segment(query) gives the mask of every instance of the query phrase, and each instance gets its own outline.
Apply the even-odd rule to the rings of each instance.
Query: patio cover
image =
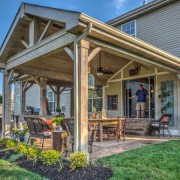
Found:
[[[23,3],[20,8],[4,41],[0,50],[0,66],[4,71],[4,80],[3,129],[4,135],[9,132],[10,124],[10,99],[11,83],[18,80],[26,82],[26,87],[29,82],[35,82],[41,87],[43,96],[43,91],[47,85],[63,84],[64,87],[74,87],[74,104],[75,128],[75,151],[87,151],[88,137],[87,129],[88,123],[88,66],[90,66],[94,75],[98,64],[97,54],[101,51],[104,57],[103,63],[107,66],[112,67],[114,74],[121,68],[125,66],[130,62],[133,61],[159,68],[164,69],[175,74],[179,74],[180,70],[180,58],[174,56],[166,52],[140,40],[124,33],[117,29],[101,22],[82,13],[51,8]],[[108,75],[101,78],[95,76],[99,84],[104,85],[112,75]],[[42,110],[44,108],[42,104]]]

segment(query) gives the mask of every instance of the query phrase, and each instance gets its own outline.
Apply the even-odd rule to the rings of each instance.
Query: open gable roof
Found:
[[[78,12],[65,10],[47,7],[36,5],[29,4],[25,3],[22,3],[15,17],[13,22],[1,46],[0,51],[0,57],[2,58],[5,48],[7,48],[9,42],[12,38],[14,32],[18,30],[17,29],[19,30],[18,35],[20,35],[22,31],[25,31],[24,27],[28,29],[28,25],[23,27],[17,27],[19,26],[23,26],[21,25],[26,23],[22,21],[26,19],[28,23],[28,20],[29,16],[33,16],[46,20],[51,20],[55,22],[60,22],[65,24],[65,29],[68,30],[78,25],[80,13]],[[14,46],[17,46],[15,39],[13,42]],[[5,56],[4,59],[5,59],[9,57]],[[17,39],[17,34],[15,36]]]

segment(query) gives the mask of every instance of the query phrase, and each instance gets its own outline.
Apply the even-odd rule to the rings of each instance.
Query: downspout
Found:
[[[81,35],[74,41],[74,105],[75,103],[74,110],[74,116],[75,120],[74,129],[74,136],[75,134],[74,141],[74,152],[77,152],[79,148],[79,128],[78,130],[79,126],[79,121],[78,123],[79,115],[78,117],[79,105],[78,99],[77,97],[79,96],[78,91],[78,73],[79,75],[78,69],[79,65],[78,56],[78,46],[79,42],[87,37],[92,30],[92,23],[89,23],[86,31]]]

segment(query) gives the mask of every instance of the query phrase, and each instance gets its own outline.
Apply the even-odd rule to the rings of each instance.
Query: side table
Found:
[[[54,131],[52,134],[53,145],[53,149],[59,151],[64,152],[64,148],[65,140],[68,136],[68,133],[65,131],[60,132],[58,131]]]

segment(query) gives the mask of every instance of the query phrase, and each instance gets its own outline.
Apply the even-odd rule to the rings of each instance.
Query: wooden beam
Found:
[[[69,47],[65,47],[64,49],[71,59],[72,60],[74,61],[75,57],[73,52]]]
[[[35,76],[30,75],[32,78],[36,83],[37,84],[38,84],[41,89],[41,83],[38,78],[34,77]]]
[[[29,48],[29,45],[26,41],[22,40],[21,41],[21,42],[24,46],[25,48]]]
[[[18,69],[17,71],[25,74],[30,75],[41,77],[45,77],[46,78],[59,80],[73,82],[73,75],[60,72],[60,71],[47,70],[40,68],[33,67],[29,66],[26,66],[21,69]]]
[[[13,77],[12,82],[11,80],[12,83],[16,81],[21,77],[24,75],[22,74],[18,74],[17,76]]]
[[[65,87],[64,87],[60,90],[60,94],[67,88]]]
[[[13,68],[29,62],[36,59],[36,58],[47,55],[52,52],[65,46],[71,43],[75,40],[77,36],[73,34],[69,33],[68,33],[65,31],[61,31],[49,37],[37,44],[17,54],[11,58],[7,61],[6,69],[9,70]]]
[[[25,92],[30,89],[33,85],[33,83],[31,83],[26,87]]]
[[[50,89],[56,94],[57,94],[57,92],[53,87],[52,85],[49,85]]]
[[[0,63],[0,69],[5,69],[5,63]]]
[[[91,51],[88,57],[88,64],[99,52],[103,49],[101,47],[97,47]]]
[[[23,86],[23,90],[24,92],[29,82],[27,80]]]
[[[11,84],[11,81],[13,77],[14,71],[14,70],[13,68],[10,72],[8,79],[8,84]]]
[[[52,26],[53,22],[51,20],[49,21],[48,22],[41,35],[38,41],[38,43],[41,42],[41,41],[44,37],[46,33],[47,33],[51,26]]]
[[[29,22],[29,45],[30,47],[37,43],[39,39],[40,33],[40,23],[39,19],[34,17],[32,21]]]

